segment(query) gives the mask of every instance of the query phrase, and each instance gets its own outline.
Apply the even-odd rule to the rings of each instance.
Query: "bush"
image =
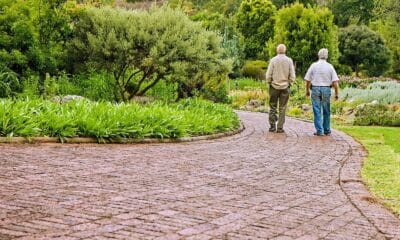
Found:
[[[389,106],[381,104],[366,104],[358,107],[355,114],[354,125],[368,126],[372,125],[383,126],[400,126],[400,112],[390,108]]]
[[[0,98],[3,98],[12,96],[16,94],[16,92],[20,90],[20,82],[17,76],[13,71],[0,68]]]
[[[387,48],[383,39],[379,34],[371,30],[365,26],[356,26],[354,25],[340,30],[339,35],[339,48],[341,55],[339,59],[341,63],[350,66],[358,77],[359,71],[365,71],[368,76],[379,76],[389,70],[391,65],[391,55],[389,49]]]
[[[179,91],[178,98],[184,95],[191,96],[205,85],[205,81],[213,77],[223,80],[231,70],[231,61],[224,58],[224,52],[221,46],[221,38],[214,32],[205,30],[200,23],[193,22],[182,12],[165,6],[160,8],[154,7],[148,11],[132,11],[109,8],[94,8],[88,9],[87,14],[75,25],[75,36],[68,46],[70,61],[74,64],[73,69],[93,67],[98,70],[107,71],[112,77],[114,84],[119,91],[115,91],[115,99],[127,101],[136,96],[142,96],[160,81],[165,80],[173,81],[184,87],[176,89],[179,90],[185,89],[183,93]]]
[[[291,116],[296,117],[300,117],[302,114],[302,109],[298,107],[291,107],[288,112],[288,115]]]
[[[252,78],[238,78],[240,79],[231,80],[230,87],[231,90],[267,90],[267,83],[262,81],[258,81]]]
[[[339,57],[337,34],[337,28],[333,22],[333,14],[326,8],[315,8],[304,7],[304,5],[299,3],[294,4],[280,9],[276,15],[276,23],[274,27],[274,39],[268,43],[269,55],[271,56],[276,54],[276,46],[281,43],[285,43],[287,47],[287,55],[292,58],[296,66],[296,73],[305,73],[311,64],[318,59],[317,54],[318,50],[322,48],[327,48],[329,51],[329,61],[335,66]]]
[[[260,102],[267,102],[269,98],[267,91],[260,90],[248,91],[243,91],[239,90],[237,91],[232,91],[230,95],[231,102],[232,107],[236,109],[239,109],[243,107],[251,100],[256,100]]]
[[[93,137],[101,141],[108,139],[133,138],[176,138],[188,136],[194,136],[222,132],[234,129],[239,126],[239,120],[235,113],[228,107],[197,99],[190,99],[174,104],[168,105],[159,102],[143,106],[136,103],[125,104],[127,103],[116,104],[101,102],[75,101],[63,104],[38,99],[34,100],[15,101],[9,100],[0,100],[0,136],[5,137],[21,136],[26,137],[43,136],[58,137],[62,139],[68,137]]]
[[[265,75],[268,67],[268,63],[264,61],[256,60],[258,61],[250,61],[246,62],[242,69],[242,75],[245,77],[253,78],[254,79],[263,80],[265,79]]]

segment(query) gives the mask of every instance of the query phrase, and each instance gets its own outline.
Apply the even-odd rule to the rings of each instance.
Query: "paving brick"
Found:
[[[313,124],[288,118],[285,124],[286,134],[268,133],[267,114],[239,112],[240,117],[247,129],[238,135],[214,140],[177,144],[100,145],[95,144],[77,145],[44,144],[30,145],[18,145],[0,144],[0,239],[157,239],[361,239],[400,239],[400,220],[377,204],[363,201],[363,197],[369,194],[359,181],[359,172],[365,152],[352,138],[335,130],[331,137],[313,137]]]

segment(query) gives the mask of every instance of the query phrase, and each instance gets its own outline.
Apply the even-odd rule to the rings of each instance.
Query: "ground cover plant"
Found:
[[[400,141],[400,128],[386,127],[375,127],[339,126],[339,129],[353,136],[365,146],[368,152],[368,156],[364,163],[362,171],[362,176],[368,187],[376,197],[382,200],[384,205],[393,210],[396,214],[400,216],[400,147],[399,143]]]
[[[44,100],[16,100],[2,99],[0,103],[0,137],[13,137],[18,136],[27,137],[42,136],[57,137],[61,139],[69,137],[92,137],[102,141],[108,139],[133,138],[174,138],[203,135],[222,132],[235,129],[239,126],[238,117],[229,107],[198,99],[188,99],[172,104],[157,102],[145,105],[140,105],[136,103],[121,103],[117,104],[105,102],[75,101],[62,104]]]

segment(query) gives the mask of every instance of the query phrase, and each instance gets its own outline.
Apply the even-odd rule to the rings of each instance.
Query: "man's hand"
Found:
[[[308,90],[306,90],[306,96],[307,98],[310,97],[310,91]]]
[[[336,101],[340,98],[339,97],[336,93],[334,98]]]

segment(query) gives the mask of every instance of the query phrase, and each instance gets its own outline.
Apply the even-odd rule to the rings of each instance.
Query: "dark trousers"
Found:
[[[269,120],[271,128],[274,128],[283,129],[283,127],[285,120],[286,107],[287,105],[290,93],[288,88],[284,89],[275,89],[271,86],[270,85],[269,91],[270,99],[269,104],[270,108],[269,115]],[[277,115],[278,111],[279,113],[279,118]],[[277,120],[278,122],[277,127],[276,124]],[[279,106],[279,112],[278,109],[278,104]]]

